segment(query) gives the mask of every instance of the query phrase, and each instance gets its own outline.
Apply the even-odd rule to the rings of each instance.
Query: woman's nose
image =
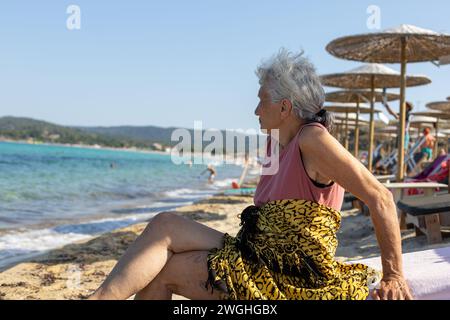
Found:
[[[254,113],[257,117],[258,115],[260,104],[258,104],[254,112]]]

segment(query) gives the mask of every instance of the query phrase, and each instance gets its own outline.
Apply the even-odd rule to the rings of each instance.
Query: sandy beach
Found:
[[[147,223],[140,223],[125,228],[119,229],[84,242],[71,244],[59,249],[51,251],[30,261],[20,263],[0,272],[0,299],[83,299],[93,292],[105,278],[125,250],[144,229]],[[240,220],[237,216],[245,207],[252,204],[252,196],[226,196],[218,194],[190,205],[178,208],[174,211],[215,229],[235,235],[239,229]],[[339,244],[337,252],[337,258],[343,261],[353,260],[380,255],[373,228],[369,217],[362,214],[356,209],[352,209],[349,204],[344,204],[342,212],[342,225],[338,234]],[[402,231],[403,251],[408,252],[427,249],[433,247],[427,244],[426,236],[415,237],[414,230]],[[444,245],[450,243],[450,238],[444,238]],[[173,299],[184,299],[184,297],[174,295]]]

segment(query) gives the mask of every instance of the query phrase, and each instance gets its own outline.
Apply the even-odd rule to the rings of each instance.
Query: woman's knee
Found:
[[[173,227],[174,222],[178,217],[175,213],[169,212],[163,212],[159,213],[154,217],[152,219],[147,225],[145,231],[149,231],[153,232],[158,231],[166,231],[171,227]]]
[[[174,212],[164,212],[155,216],[147,226],[144,232],[144,236],[154,239],[164,240],[168,249],[175,253],[199,250],[209,250],[213,248],[220,248],[222,245],[223,237],[223,233],[200,223],[189,219]]]

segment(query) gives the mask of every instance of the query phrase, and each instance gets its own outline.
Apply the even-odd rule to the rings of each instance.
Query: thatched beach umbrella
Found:
[[[366,102],[372,100],[372,92],[368,90],[358,90],[355,89],[351,90],[345,90],[326,93],[325,100],[330,102],[351,103],[357,103],[356,120],[355,135],[354,152],[354,156],[358,158],[359,152],[359,125],[358,127],[359,119],[359,106],[361,102]],[[375,90],[375,94],[374,99],[378,102],[383,101],[384,96],[386,97],[387,101],[399,100],[399,95],[392,93],[387,93],[384,95],[381,90]]]
[[[440,33],[420,28],[410,25],[402,25],[399,27],[376,33],[371,33],[344,37],[334,40],[328,44],[326,50],[334,56],[350,60],[365,62],[380,63],[401,63],[400,104],[400,124],[399,145],[403,144],[405,133],[405,92],[407,83],[406,72],[407,62],[439,61],[442,57],[450,55],[450,35]],[[404,152],[403,148],[399,148],[398,168],[403,168],[404,162]],[[400,181],[404,179],[404,170],[398,170],[397,175],[397,180]]]
[[[339,132],[339,138],[345,137],[344,138],[344,139],[338,139],[342,142],[343,146],[345,144],[345,140],[346,135],[344,129],[345,131],[345,126],[347,122],[347,128],[350,129],[354,129],[356,126],[356,117],[357,117],[355,113],[348,113],[347,115],[343,113],[333,113],[334,120],[334,124],[338,127],[340,129],[335,131]],[[369,125],[369,121],[360,117],[359,117],[358,121],[358,125],[359,127]]]
[[[341,130],[339,131],[339,135],[342,141],[343,146],[345,143],[345,138],[346,136],[344,131],[346,126],[349,131],[357,129],[356,128],[356,119],[348,119],[347,122],[345,118],[341,118],[335,117],[334,122],[337,126],[338,125]],[[368,127],[369,125],[369,121],[360,119],[359,118],[358,125],[359,128],[367,126]],[[350,113],[349,116],[351,115]]]
[[[396,126],[385,126],[387,127],[377,129],[375,132],[388,133],[398,133],[398,127]]]
[[[321,76],[321,81],[323,85],[348,89],[370,89],[371,91],[370,101],[372,110],[374,107],[376,97],[375,90],[377,88],[396,88],[400,87],[401,74],[399,72],[380,64],[366,64],[347,72],[331,74]],[[370,128],[369,141],[368,168],[372,172],[373,145],[374,131],[374,114],[372,113],[370,117],[371,126]],[[431,82],[431,80],[424,76],[408,76],[406,79],[406,86],[417,86],[427,84]]]
[[[347,151],[349,147],[348,132],[348,122],[350,114],[355,114],[356,123],[359,124],[359,113],[371,113],[371,109],[366,106],[368,105],[357,103],[358,104],[352,103],[341,103],[337,102],[332,104],[325,105],[324,108],[328,111],[336,113],[345,113],[346,115],[345,136],[345,140],[344,145]],[[359,125],[355,127],[359,128]]]
[[[428,103],[426,106],[427,108],[433,110],[437,110],[443,112],[450,113],[450,101],[438,101],[440,102],[436,102]]]

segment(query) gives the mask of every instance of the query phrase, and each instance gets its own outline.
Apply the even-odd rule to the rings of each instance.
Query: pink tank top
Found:
[[[280,153],[279,168],[278,172],[274,175],[261,175],[260,180],[257,186],[254,197],[254,202],[257,207],[274,200],[296,199],[313,201],[327,206],[339,211],[341,210],[345,190],[336,183],[326,186],[317,186],[308,175],[304,167],[298,143],[298,140],[303,128],[307,126],[317,126],[325,130],[324,126],[318,123],[310,123],[301,127],[299,131],[296,135]],[[270,149],[270,141],[267,147],[267,153]]]

